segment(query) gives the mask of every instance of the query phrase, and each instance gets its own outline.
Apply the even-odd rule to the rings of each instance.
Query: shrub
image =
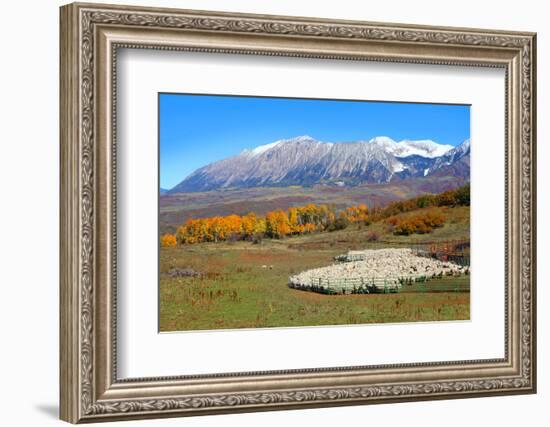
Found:
[[[371,210],[371,218],[388,218],[403,213],[413,211],[420,208],[451,206],[470,206],[470,185],[469,183],[454,190],[450,190],[436,195],[426,194],[407,200],[393,202],[383,208],[379,209],[375,208]]]
[[[415,225],[409,220],[405,219],[404,219],[396,223],[394,230],[394,234],[399,235],[409,235],[414,233],[416,229]]]
[[[445,215],[438,210],[430,210],[416,214],[412,214],[404,216],[394,216],[387,219],[386,222],[392,226],[393,232],[396,235],[424,234],[431,233],[435,227],[436,228],[442,227],[446,219]]]
[[[386,219],[386,223],[390,225],[395,227],[399,221],[399,218],[395,216],[393,216]]]
[[[348,227],[350,223],[350,220],[344,215],[340,215],[333,223],[329,228],[329,232],[330,231],[342,230]]]
[[[369,231],[366,236],[366,240],[369,242],[374,242],[379,241],[379,240],[381,236],[379,232],[370,230],[372,231]]]
[[[465,206],[470,206],[470,185],[469,183],[456,190],[456,194],[455,198],[457,202],[457,204]]]
[[[175,247],[177,244],[176,236],[172,234],[165,234],[161,236],[161,246],[164,247]]]

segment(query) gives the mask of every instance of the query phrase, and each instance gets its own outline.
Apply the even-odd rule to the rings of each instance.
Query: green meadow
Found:
[[[423,284],[404,285],[400,292],[393,294],[341,295],[326,295],[288,288],[288,276],[313,268],[329,265],[334,262],[333,257],[352,249],[396,247],[409,247],[416,244],[469,238],[469,207],[445,208],[446,220],[445,225],[428,234],[415,234],[407,236],[397,236],[389,232],[382,222],[366,225],[353,225],[344,230],[276,239],[264,239],[258,243],[243,241],[195,244],[160,248],[160,331],[172,331],[354,324],[426,321],[464,320],[470,319],[469,276],[447,277],[432,280]],[[188,277],[173,277],[168,273],[174,269],[183,269],[194,273]],[[374,230],[379,237],[377,241],[369,241],[368,237]]]

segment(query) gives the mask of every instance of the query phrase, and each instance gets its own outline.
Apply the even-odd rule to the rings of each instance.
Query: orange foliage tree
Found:
[[[358,222],[367,223],[368,221],[368,207],[364,204],[360,204],[360,205],[348,207],[345,212],[347,217],[350,222],[355,223],[360,223]]]
[[[160,240],[162,248],[163,247],[175,247],[177,244],[176,236],[172,234],[165,234],[163,235],[162,235]]]
[[[443,226],[446,219],[445,216],[439,209],[430,208],[430,210],[414,214],[409,214],[401,216],[395,216],[389,217],[385,222],[390,225],[394,234],[399,235],[422,234],[431,233],[436,228]]]
[[[323,205],[309,204],[304,206],[290,208],[286,211],[280,209],[268,212],[263,217],[251,212],[243,216],[235,215],[190,219],[177,228],[176,234],[177,244],[191,244],[205,242],[217,242],[229,240],[254,240],[266,236],[273,238],[283,238],[290,235],[306,234],[321,231],[345,228],[351,222],[366,221],[368,210],[366,205],[350,206],[350,211],[354,219],[342,221],[342,216],[346,216],[345,210],[338,214],[334,205]]]
[[[281,210],[270,212],[266,215],[266,234],[270,237],[279,238],[283,238],[287,235],[291,233],[291,225],[288,216],[285,212]]]

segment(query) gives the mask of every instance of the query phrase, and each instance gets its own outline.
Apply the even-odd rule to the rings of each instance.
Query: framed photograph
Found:
[[[536,392],[536,331],[535,34],[529,33],[89,4],[73,4],[61,7],[61,220],[60,347],[61,418],[71,423],[298,408],[529,393]]]

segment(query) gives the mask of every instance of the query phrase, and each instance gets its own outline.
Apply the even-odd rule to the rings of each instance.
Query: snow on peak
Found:
[[[380,148],[396,157],[405,157],[413,155],[417,155],[427,158],[436,158],[445,154],[454,148],[452,145],[440,144],[431,140],[403,140],[398,142],[387,136],[378,136],[366,141]],[[307,134],[293,138],[283,139],[251,149],[245,149],[241,154],[251,157],[255,157],[264,153],[282,144],[289,143],[316,142],[330,146],[335,145],[332,143],[318,141]],[[469,139],[462,144],[465,147],[469,146]]]
[[[439,144],[431,140],[402,140],[396,144],[393,154],[398,157],[405,157],[413,155],[417,155],[428,158],[435,158],[443,155],[455,147],[451,145],[443,144]]]
[[[282,139],[276,142],[281,143],[305,143],[309,142],[321,144],[333,145],[333,143],[323,142],[319,141],[312,137],[307,135],[301,135],[303,136],[292,137],[294,138]]]
[[[275,147],[281,143],[283,141],[275,141],[275,142],[263,145],[261,145],[253,149],[249,150],[245,150],[245,152],[253,156],[256,156],[261,154]]]
[[[439,157],[443,155],[455,147],[451,145],[443,144],[439,144],[431,140],[418,140],[414,141],[408,140],[404,140],[399,143],[403,148],[403,152],[396,155],[403,157],[406,156],[415,155],[419,155],[424,157],[433,158]]]
[[[383,148],[388,149],[391,151],[395,149],[397,142],[395,141],[391,138],[386,136],[378,136],[373,138],[372,138],[368,141],[369,143],[377,145]]]
[[[293,137],[295,138],[285,139],[281,141],[288,142],[300,142],[311,141],[315,141],[315,139],[308,135],[301,135],[303,136]]]
[[[369,142],[373,142],[378,143],[392,145],[396,143],[396,141],[391,138],[387,136],[378,136],[370,139]]]
[[[396,163],[392,165],[393,170],[391,171],[394,173],[401,172],[408,168],[400,162],[396,162]]]
[[[432,158],[438,157],[444,154],[454,147],[450,145],[439,144],[431,140],[404,140],[397,142],[391,138],[386,136],[378,136],[369,140],[369,142],[382,148],[397,157],[405,157],[413,155],[418,155],[423,157]]]
[[[247,155],[251,157],[254,157],[262,154],[281,144],[295,142],[317,142],[315,139],[307,135],[295,137],[294,138],[284,139],[278,140],[274,142],[256,147],[252,149],[245,149],[241,154]]]
[[[468,138],[461,144],[458,146],[460,147],[465,151],[470,148],[470,139]]]

